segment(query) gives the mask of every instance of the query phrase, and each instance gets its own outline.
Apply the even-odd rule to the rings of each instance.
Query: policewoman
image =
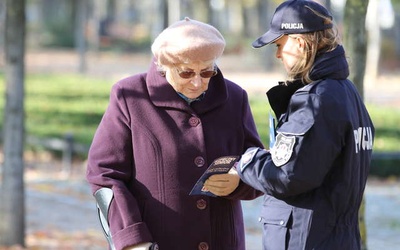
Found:
[[[224,197],[194,196],[189,195],[192,188],[211,162],[222,155],[242,155],[247,148],[254,146],[262,147],[251,112],[246,92],[236,84],[226,79],[216,64],[216,60],[222,55],[225,45],[224,39],[218,30],[207,24],[187,18],[173,24],[160,33],[152,45],[154,59],[147,72],[131,76],[119,81],[112,87],[109,104],[95,134],[88,156],[87,179],[90,184],[99,208],[100,219],[112,249],[208,250],[245,250],[243,217],[240,199],[252,199],[261,195],[261,192],[240,181],[239,175],[225,175],[226,179],[230,186]]]
[[[241,178],[244,182],[265,193],[260,220],[263,226],[263,250],[298,250],[302,249],[325,250],[360,250],[360,234],[358,224],[358,212],[369,172],[374,134],[374,128],[368,113],[353,83],[347,79],[349,70],[344,49],[339,43],[337,32],[332,22],[332,16],[324,7],[313,1],[293,0],[283,2],[275,11],[268,31],[253,43],[253,47],[257,48],[270,44],[276,45],[276,57],[281,61],[288,74],[288,80],[270,89],[267,93],[270,104],[278,119],[274,146],[269,151],[256,147],[248,149],[241,159],[237,169]],[[208,189],[218,192],[209,182]]]

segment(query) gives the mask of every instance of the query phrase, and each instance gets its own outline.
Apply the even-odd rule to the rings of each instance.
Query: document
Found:
[[[207,179],[212,175],[217,174],[224,174],[229,172],[229,171],[235,164],[240,158],[240,156],[225,156],[218,158],[212,162],[208,168],[204,173],[198,180],[189,194],[190,195],[205,195],[215,197],[217,196],[215,195],[204,188],[204,184]]]

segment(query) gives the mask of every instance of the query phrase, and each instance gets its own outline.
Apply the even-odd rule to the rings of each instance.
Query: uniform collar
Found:
[[[313,67],[310,73],[310,78],[314,80],[324,79],[328,78],[333,79],[346,79],[349,75],[349,67],[345,56],[345,52],[343,46],[339,45],[334,50],[327,52],[321,54],[316,57]]]

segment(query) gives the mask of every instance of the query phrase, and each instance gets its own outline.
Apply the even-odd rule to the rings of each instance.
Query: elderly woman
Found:
[[[243,220],[240,200],[257,198],[262,193],[239,181],[237,174],[232,178],[226,174],[227,189],[225,197],[189,196],[191,189],[213,160],[224,155],[239,155],[251,146],[262,147],[250,109],[246,92],[236,84],[224,78],[215,61],[222,55],[225,45],[224,39],[218,30],[207,24],[186,18],[173,24],[162,32],[155,40],[152,46],[154,58],[148,72],[125,78],[115,84],[111,90],[110,103],[100,123],[93,140],[88,157],[87,179],[97,200],[101,220],[111,247],[115,249],[156,249],[173,250],[178,249],[193,250],[197,249],[240,250],[245,249]]]

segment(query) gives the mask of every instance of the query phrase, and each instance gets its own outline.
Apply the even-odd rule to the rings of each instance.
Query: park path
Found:
[[[27,199],[27,237],[28,249],[41,250],[105,250],[107,245],[97,218],[94,201],[88,185],[84,179],[84,168],[78,164],[74,169],[73,175],[68,178],[62,175],[61,171],[37,169],[31,169],[26,173],[27,185],[26,195]],[[366,203],[366,214],[367,238],[368,250],[396,250],[400,244],[400,209],[400,181],[395,179],[389,180],[370,179],[367,184],[365,195]],[[252,201],[243,201],[243,207],[246,230],[247,250],[261,250],[261,226],[258,221],[258,215],[261,208],[262,197]]]

